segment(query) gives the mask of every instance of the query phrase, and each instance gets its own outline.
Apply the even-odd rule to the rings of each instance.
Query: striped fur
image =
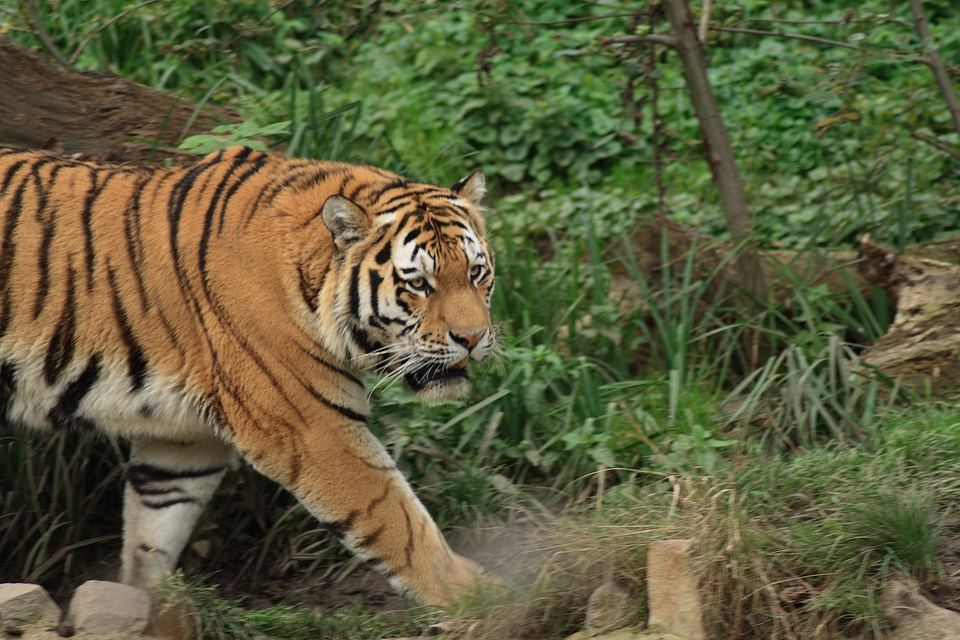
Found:
[[[372,560],[397,588],[427,603],[441,605],[479,573],[476,564],[453,553],[384,448],[365,427],[370,406],[360,377],[368,370],[405,380],[416,393],[431,400],[458,397],[468,391],[465,363],[489,356],[496,342],[488,311],[493,288],[493,261],[478,208],[485,184],[479,172],[448,189],[416,183],[376,168],[302,160],[283,160],[244,148],[230,148],[183,168],[152,169],[71,162],[35,152],[0,147],[0,417],[10,424],[43,429],[91,428],[133,441],[125,494],[122,580],[146,588],[174,567],[196,521],[226,470],[241,457],[288,489],[360,557]]]

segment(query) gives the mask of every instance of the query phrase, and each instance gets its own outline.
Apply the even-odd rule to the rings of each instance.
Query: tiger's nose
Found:
[[[472,351],[487,333],[488,329],[484,327],[484,329],[471,332],[457,332],[451,331],[451,336],[454,341],[468,349],[468,351]]]

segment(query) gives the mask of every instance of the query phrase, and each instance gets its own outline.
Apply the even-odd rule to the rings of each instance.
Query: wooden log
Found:
[[[0,144],[50,150],[59,154],[106,160],[114,162],[156,163],[168,158],[183,160],[190,157],[176,151],[176,146],[185,136],[208,132],[217,123],[239,121],[239,117],[230,109],[206,108],[197,114],[197,105],[190,100],[152,89],[108,73],[81,72],[58,65],[6,38],[0,38]]]
[[[897,378],[907,386],[917,388],[936,396],[954,394],[960,384],[960,266],[944,261],[910,255],[898,255],[864,238],[861,244],[859,269],[866,279],[895,293],[897,301],[896,315],[886,334],[863,353],[863,362]]]
[[[743,288],[740,270],[731,255],[738,249],[734,242],[713,237],[681,224],[661,213],[652,213],[635,226],[624,239],[611,248],[610,255],[613,259],[614,288],[616,292],[638,290],[630,282],[642,277],[651,283],[657,283],[664,272],[664,258],[668,259],[674,274],[681,271],[690,252],[695,251],[693,279],[709,281],[704,301],[711,301],[718,297],[729,296]],[[849,295],[851,286],[865,296],[870,296],[870,284],[856,269],[858,255],[856,251],[820,249],[810,251],[762,250],[757,253],[767,291],[774,304],[788,305],[799,283],[808,286],[825,285],[831,294]]]

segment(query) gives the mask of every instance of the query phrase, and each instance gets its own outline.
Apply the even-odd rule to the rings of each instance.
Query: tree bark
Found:
[[[206,108],[200,111],[194,102],[151,89],[111,74],[92,72],[79,72],[59,65],[5,38],[0,37],[0,120],[0,144],[50,150],[62,154],[121,162],[143,163],[159,162],[168,158],[180,161],[191,157],[176,151],[176,145],[187,135],[206,133],[217,123],[240,121],[236,113],[224,108]]]
[[[895,254],[865,239],[860,248],[860,270],[868,281],[895,292],[898,300],[896,315],[886,334],[863,353],[863,362],[886,374],[897,378],[904,384],[935,396],[955,395],[960,381],[960,266],[935,259]],[[954,241],[954,256],[960,242]]]
[[[628,232],[610,251],[615,291],[626,296],[626,304],[639,303],[641,296],[639,285],[634,282],[638,276],[650,282],[658,282],[664,270],[664,238],[667,256],[673,265],[683,264],[692,250],[695,254],[693,279],[709,281],[705,299],[710,300],[730,295],[745,286],[741,278],[740,270],[730,256],[737,248],[736,243],[703,234],[660,213],[648,216]],[[755,252],[755,256],[770,299],[776,305],[789,305],[798,282],[810,286],[825,285],[832,295],[851,295],[851,285],[862,295],[870,297],[872,284],[857,270],[858,254],[855,250],[822,250],[807,251],[771,250]]]
[[[705,57],[685,0],[663,0],[663,6],[676,39],[675,47],[680,56],[689,94],[700,125],[705,154],[712,173],[731,235],[737,242],[749,242],[751,227],[747,199],[736,163],[729,134],[707,76]],[[756,297],[763,298],[765,287],[762,270],[756,256],[747,247],[739,253],[737,261],[744,287]]]
[[[953,126],[956,133],[960,134],[960,102],[954,89],[949,75],[939,55],[937,47],[932,37],[924,12],[921,0],[910,0],[909,4],[913,15],[915,29],[920,36],[924,47],[926,60],[931,68],[952,118]]]

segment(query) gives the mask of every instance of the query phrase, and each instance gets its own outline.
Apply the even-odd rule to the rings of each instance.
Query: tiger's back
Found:
[[[360,373],[373,369],[405,376],[415,390],[437,398],[463,393],[466,359],[482,360],[494,346],[488,308],[492,285],[492,261],[477,208],[483,178],[476,175],[448,190],[412,182],[376,168],[276,158],[240,147],[214,154],[189,167],[162,169],[126,168],[72,162],[33,152],[0,148],[0,413],[7,422],[37,428],[90,428],[132,439],[124,513],[123,579],[145,587],[173,567],[196,519],[237,454],[286,487],[360,556],[372,558],[398,588],[435,604],[447,601],[448,589],[472,580],[477,567],[452,553],[386,452],[364,427],[369,410]]]

